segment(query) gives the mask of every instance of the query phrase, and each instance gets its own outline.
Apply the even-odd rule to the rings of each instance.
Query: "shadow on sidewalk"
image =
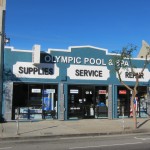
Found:
[[[148,119],[144,121],[137,126],[137,128],[140,128],[141,127],[149,121],[150,119]]]
[[[51,127],[43,128],[34,130],[23,132],[19,132],[19,135],[23,134],[30,133],[43,130],[51,128],[54,128],[58,126],[53,126]]]

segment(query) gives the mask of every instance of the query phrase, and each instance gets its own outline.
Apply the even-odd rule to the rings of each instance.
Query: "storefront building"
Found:
[[[50,118],[61,120],[77,119],[100,118],[106,118],[110,119],[119,118],[123,116],[128,117],[132,117],[130,106],[130,99],[131,95],[130,91],[120,84],[114,71],[112,71],[113,66],[112,59],[113,54],[110,53],[105,49],[89,46],[83,46],[69,47],[69,50],[48,49],[48,51],[41,51],[40,45],[34,45],[33,50],[19,50],[12,47],[5,47],[4,60],[4,73],[2,113],[6,120],[16,120],[18,113],[20,119],[52,119]],[[138,117],[147,117],[149,113],[149,108],[150,102],[149,98],[150,90],[150,64],[144,71],[143,75],[140,79],[138,90],[137,98],[135,102]],[[135,77],[129,72],[123,72],[122,80],[132,87],[135,82]],[[137,65],[139,70],[143,67],[144,59],[139,58],[134,60]],[[128,66],[128,60],[125,60],[121,63],[126,63]]]

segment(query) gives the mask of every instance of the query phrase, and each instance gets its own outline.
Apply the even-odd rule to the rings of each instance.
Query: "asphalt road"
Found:
[[[150,150],[150,134],[133,134],[131,135],[127,135],[99,136],[92,136],[78,137],[74,137],[54,138],[36,139],[9,141],[0,141],[0,150],[85,150],[111,150]]]

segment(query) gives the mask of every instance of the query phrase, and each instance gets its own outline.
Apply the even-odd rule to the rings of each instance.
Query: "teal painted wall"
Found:
[[[59,69],[59,75],[55,78],[57,79],[51,79],[33,78],[26,78],[28,77],[22,78],[11,78],[11,80],[16,81],[20,80],[18,81],[35,82],[55,82],[59,83],[60,81],[65,80],[67,79],[67,83],[70,84],[95,84],[120,84],[117,78],[116,79],[116,75],[112,70],[113,66],[108,65],[110,59],[112,59],[112,55],[111,54],[107,54],[107,51],[94,48],[85,47],[81,48],[80,47],[78,48],[72,48],[70,53],[68,50],[64,51],[51,51],[51,53],[49,54],[45,52],[45,55],[58,56],[56,57],[60,56],[76,58],[78,57],[82,59],[81,63],[79,64],[73,62],[73,61],[69,63],[60,63],[62,62],[54,63],[48,63],[51,64],[56,64],[56,65]],[[67,74],[67,68],[68,68],[72,65],[81,65],[95,67],[96,65],[98,70],[100,68],[98,67],[105,66],[110,72],[110,77],[106,80],[93,80],[79,79],[81,80],[74,79],[70,79],[69,75],[68,77]],[[6,73],[4,73],[4,78],[7,79],[7,72],[8,70],[12,72],[13,72],[13,65],[17,63],[15,62],[32,62],[32,52],[17,51],[13,51],[9,48],[5,48],[4,59],[4,70],[6,70]],[[85,65],[83,59],[85,59],[86,58],[90,58],[103,60],[105,61],[101,63],[103,63],[106,65],[100,64],[101,65],[94,64],[90,64],[88,61]],[[134,60],[135,65],[139,68],[141,67],[142,69],[144,61],[142,60]],[[41,52],[41,63],[45,63],[42,57],[43,52]],[[135,83],[133,82],[129,82],[128,80],[127,84],[132,85]],[[150,72],[150,63],[147,67]],[[104,76],[106,75],[104,74],[103,74]]]
[[[112,117],[116,119],[117,113],[117,86],[121,84],[120,83],[116,77],[116,73],[112,71],[113,69],[112,65],[108,65],[113,55],[109,53],[107,53],[107,50],[97,48],[89,46],[85,46],[87,47],[73,47],[68,50],[52,50],[49,52],[43,52],[41,51],[40,63],[46,65],[46,67],[52,66],[54,71],[54,76],[55,74],[55,69],[58,68],[59,70],[58,74],[54,78],[50,78],[51,75],[47,76],[47,78],[34,78],[34,75],[30,75],[33,77],[31,78],[25,77],[21,77],[21,75],[17,78],[13,71],[13,66],[18,62],[24,62],[33,64],[32,63],[32,50],[30,51],[16,50],[12,48],[5,48],[4,59],[4,81],[21,82],[45,83],[54,83],[58,84],[63,82],[64,84],[64,92],[65,98],[64,105],[66,109],[65,110],[64,115],[65,121],[67,118],[67,108],[68,102],[67,104],[68,98],[68,85],[74,84],[78,84],[83,85],[81,84],[92,85],[112,85],[112,90],[113,112]],[[103,69],[107,69],[111,76],[103,80],[99,80],[98,78],[94,79],[92,77],[88,79],[87,80],[85,76],[80,76],[84,78],[78,79],[72,79],[72,74],[73,76],[77,72],[74,72],[74,66],[76,70],[80,68],[79,70],[101,70],[103,74],[103,77],[107,76],[107,75]],[[140,59],[135,59],[134,61],[135,65],[139,68],[143,68],[144,61]],[[149,78],[148,81],[144,82],[139,82],[139,85],[145,85],[150,83]],[[44,58],[48,55],[50,59],[51,57],[51,62],[46,62]],[[131,86],[136,82],[133,81],[126,81],[127,84]],[[66,58],[66,62],[62,62],[61,59],[57,60],[56,58],[60,58],[59,57]],[[150,63],[147,67],[148,73],[150,77]],[[69,69],[73,72],[69,73],[70,75],[67,76],[67,70]],[[92,63],[88,62],[85,63],[85,60],[87,60],[90,59]],[[97,64],[93,62],[95,61],[93,60],[97,60]],[[60,99],[60,94],[59,92],[58,98]],[[60,112],[60,108],[58,111],[58,116]],[[38,67],[38,64],[33,66]],[[60,90],[58,85],[58,92]],[[58,105],[60,105],[60,101],[59,100]],[[72,59],[69,63],[69,59]],[[54,61],[58,61],[56,62],[52,62]],[[25,67],[27,66],[22,66]],[[79,67],[82,66],[81,68]]]

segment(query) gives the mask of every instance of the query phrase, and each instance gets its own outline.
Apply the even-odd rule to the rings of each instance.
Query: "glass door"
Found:
[[[94,106],[95,101],[93,100],[95,99],[94,96],[94,88],[93,86],[77,85],[70,85],[68,89],[68,119],[75,118],[94,118],[95,115]]]
[[[108,87],[106,86],[96,86],[95,89],[96,101],[95,116],[97,118],[108,118]]]
[[[83,98],[82,96],[83,104],[83,115],[84,113],[83,117],[88,119],[89,118],[94,118],[95,114],[94,109],[95,111],[94,105],[95,107],[94,102],[95,104],[94,98],[95,100],[94,95],[94,87],[90,86],[91,87],[83,87],[82,90]]]

